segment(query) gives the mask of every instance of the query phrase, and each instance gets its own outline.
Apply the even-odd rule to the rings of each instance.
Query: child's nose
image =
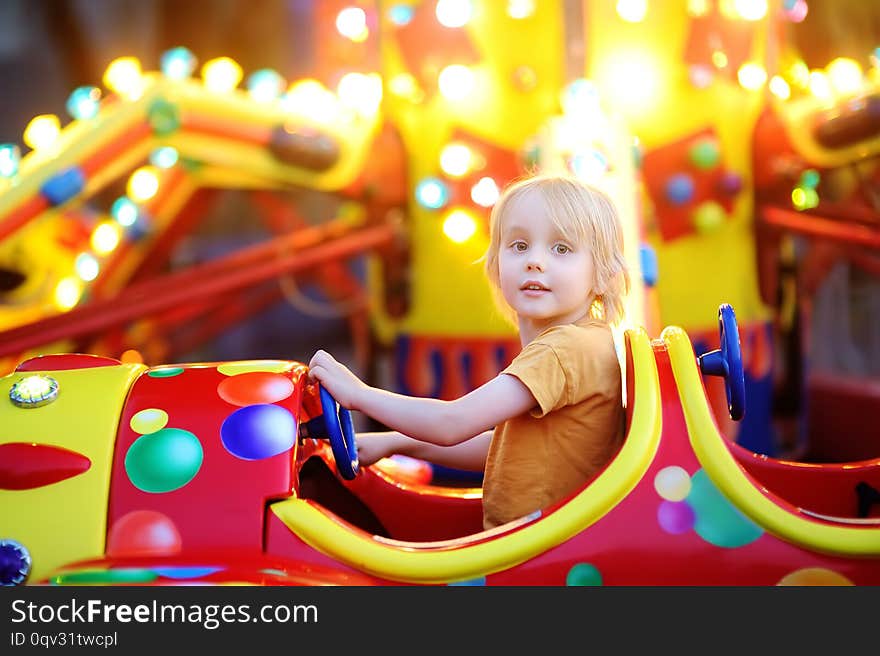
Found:
[[[536,257],[530,257],[527,262],[527,270],[532,271],[532,270],[543,271],[544,267],[542,260]]]

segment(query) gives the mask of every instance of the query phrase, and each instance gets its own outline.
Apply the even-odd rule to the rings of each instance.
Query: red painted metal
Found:
[[[31,220],[51,207],[49,201],[39,194],[37,194],[27,199],[8,214],[0,222],[0,241],[5,239]]]
[[[848,223],[814,214],[807,214],[770,206],[761,208],[762,219],[765,223],[775,228],[784,229],[815,238],[842,242],[846,244],[863,246],[876,249],[880,248],[880,229],[858,224]]]
[[[81,369],[119,365],[120,361],[114,358],[82,353],[63,353],[38,356],[30,358],[22,362],[14,370],[18,372],[33,371],[47,371]]]
[[[169,519],[180,535],[180,550],[222,549],[263,550],[263,512],[268,500],[290,496],[293,449],[259,460],[245,460],[227,450],[221,440],[221,425],[239,407],[228,402],[218,392],[219,385],[230,379],[214,366],[186,366],[179,375],[155,377],[146,374],[139,377],[132,388],[120,420],[115,452],[108,513],[108,530],[112,532],[114,524],[130,512],[147,510],[160,513]],[[126,457],[133,443],[142,436],[131,427],[132,417],[140,411],[153,408],[165,411],[168,416],[167,427],[189,431],[198,439],[204,455],[201,466],[193,479],[178,489],[160,493],[146,492],[135,486],[127,474]],[[275,404],[288,410],[297,418],[303,388],[305,367],[291,362],[292,371],[286,374],[293,384],[293,391]]]

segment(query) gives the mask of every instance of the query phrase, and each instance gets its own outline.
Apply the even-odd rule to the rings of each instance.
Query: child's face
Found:
[[[594,271],[592,254],[585,245],[567,240],[558,230],[550,218],[543,198],[535,192],[528,192],[510,203],[502,220],[500,250],[498,260],[501,292],[506,301],[515,311],[520,321],[525,320],[537,326],[547,327],[575,321],[587,313],[594,284]]]

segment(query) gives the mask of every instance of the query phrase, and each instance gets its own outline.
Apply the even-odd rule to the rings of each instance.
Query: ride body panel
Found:
[[[108,552],[112,555],[168,554],[234,548],[262,552],[264,509],[269,500],[290,496],[299,412],[307,368],[297,362],[255,361],[251,362],[214,363],[152,368],[135,383],[120,423],[108,514],[111,536]],[[172,538],[152,542],[142,535],[124,533],[140,529],[126,527],[145,512],[153,513],[154,531],[161,524]]]
[[[51,359],[41,360],[50,366],[42,371],[16,371],[0,379],[0,444],[27,443],[34,448],[33,459],[38,459],[41,446],[61,447],[90,460],[88,468],[77,475],[49,484],[23,489],[9,489],[7,485],[0,486],[0,500],[2,537],[10,537],[25,545],[33,561],[32,580],[39,579],[56,568],[71,561],[99,556],[104,553],[106,535],[108,494],[113,464],[113,451],[118,423],[130,387],[145,367],[137,364],[123,364],[59,371],[51,368]],[[58,382],[58,396],[54,401],[40,407],[22,408],[9,402],[12,385],[25,378],[45,374]],[[0,470],[17,469],[21,475],[27,468],[43,468],[37,461],[13,462],[4,458]]]

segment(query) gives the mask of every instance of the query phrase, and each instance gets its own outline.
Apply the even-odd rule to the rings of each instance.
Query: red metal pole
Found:
[[[116,325],[186,304],[192,300],[235,291],[281,274],[306,271],[325,262],[353,256],[387,244],[394,238],[394,227],[389,225],[380,225],[353,232],[335,240],[295,252],[279,253],[272,257],[225,273],[194,278],[188,270],[179,276],[172,274],[164,281],[162,293],[144,293],[144,288],[155,289],[156,285],[141,285],[139,289],[124,290],[117,298],[93,302],[60,315],[0,333],[0,355],[21,353],[45,343],[96,333]],[[176,278],[186,276],[186,284],[178,284]]]
[[[857,224],[849,223],[812,214],[806,214],[776,207],[766,207],[761,210],[763,221],[770,226],[810,236],[833,240],[852,245],[859,245],[874,248],[880,248],[880,230]]]

